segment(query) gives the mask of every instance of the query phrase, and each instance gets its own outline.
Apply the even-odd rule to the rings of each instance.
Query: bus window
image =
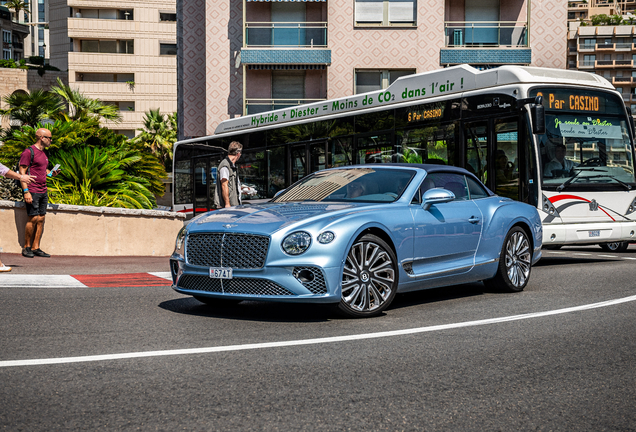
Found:
[[[488,156],[488,128],[486,120],[478,122],[466,123],[464,127],[464,135],[466,154],[466,159],[465,168],[472,172],[485,184],[487,184],[487,174],[486,172]]]
[[[338,167],[350,165],[354,163],[353,159],[352,142],[352,137],[341,137],[330,140],[328,145],[330,156],[330,167]]]
[[[456,124],[449,124],[445,125],[433,125],[426,127],[396,131],[396,149],[397,153],[402,159],[398,162],[415,163],[428,163],[450,165],[454,165],[455,141]]]
[[[267,197],[271,198],[280,190],[285,188],[286,178],[285,173],[286,147],[282,146],[267,150],[268,157],[267,161],[268,167],[268,190]]]
[[[494,159],[495,169],[495,193],[499,195],[519,200],[519,167],[518,124],[517,120],[512,121],[508,120],[497,120],[495,123],[495,155]]]
[[[328,167],[327,165],[326,142],[322,142],[320,143],[310,145],[309,149],[310,155],[310,173],[325,169]]]
[[[305,145],[301,145],[297,146],[293,146],[291,149],[291,183],[294,183],[306,175],[306,150]]]
[[[392,162],[393,148],[391,132],[390,133],[361,137],[357,138],[357,143],[358,163],[362,164],[369,163],[387,163]]]

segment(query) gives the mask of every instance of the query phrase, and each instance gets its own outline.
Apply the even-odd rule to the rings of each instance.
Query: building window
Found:
[[[380,90],[388,87],[399,78],[403,76],[414,74],[416,70],[356,70],[355,77],[355,93],[357,94]]]
[[[177,44],[175,43],[160,43],[160,55],[177,55]]]
[[[3,42],[5,43],[9,43],[9,45],[12,41],[12,33],[9,31],[3,30],[2,33]]]
[[[103,53],[126,54],[134,54],[134,40],[80,40],[80,52]]]
[[[133,73],[123,73],[119,74],[107,73],[87,73],[77,72],[75,78],[76,76],[76,82],[113,82],[126,83],[130,82],[134,83],[135,78]]]
[[[10,49],[3,49],[3,59],[6,60],[10,60],[12,57],[11,53],[12,54]]]
[[[104,101],[104,104],[115,106],[120,111],[135,111],[135,102],[133,101]]]
[[[416,20],[417,0],[355,0],[355,19],[356,25],[361,26],[369,25],[378,26],[415,26]]]
[[[160,21],[175,22],[177,21],[177,17],[176,13],[170,12],[160,12]]]
[[[124,20],[133,20],[134,16],[134,9],[78,9],[75,15],[76,18],[97,19]]]

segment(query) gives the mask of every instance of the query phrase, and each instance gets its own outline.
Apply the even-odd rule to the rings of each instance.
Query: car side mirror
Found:
[[[445,189],[439,188],[435,188],[427,191],[423,194],[422,201],[422,209],[427,210],[434,204],[444,203],[452,201],[456,198],[453,192]]]

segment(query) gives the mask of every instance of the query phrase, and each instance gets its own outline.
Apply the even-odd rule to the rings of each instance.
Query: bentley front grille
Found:
[[[178,282],[178,287],[184,289],[196,291],[202,291],[219,293],[234,294],[269,296],[293,296],[295,294],[274,282],[264,279],[243,278],[223,279],[214,279],[207,276],[199,275],[183,275]]]
[[[186,242],[186,261],[192,265],[210,267],[227,267],[235,269],[259,269],[264,267],[269,245],[269,237],[245,234],[223,233],[201,233],[189,235]]]

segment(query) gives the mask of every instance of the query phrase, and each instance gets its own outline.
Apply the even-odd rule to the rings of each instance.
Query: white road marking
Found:
[[[608,255],[602,255],[600,254],[596,256],[600,257],[613,258],[619,258],[618,256]]]
[[[0,278],[0,288],[5,288],[9,287],[14,288],[86,288],[88,287],[76,279],[69,275],[35,275],[13,274],[3,274]]]
[[[170,281],[172,281],[172,277],[170,272],[149,272],[149,274],[154,276],[166,279]]]
[[[636,301],[636,295],[627,297],[596,303],[548,311],[481,320],[400,330],[344,336],[273,342],[187,349],[138,352],[59,358],[19,360],[0,361],[0,367],[32,366],[101,361],[153,357],[202,354],[272,348],[298,346],[340,342],[399,336],[452,329],[501,323],[563,314],[611,306],[629,302]]]
[[[587,253],[575,253],[572,255],[585,256],[590,256],[593,254]]]

